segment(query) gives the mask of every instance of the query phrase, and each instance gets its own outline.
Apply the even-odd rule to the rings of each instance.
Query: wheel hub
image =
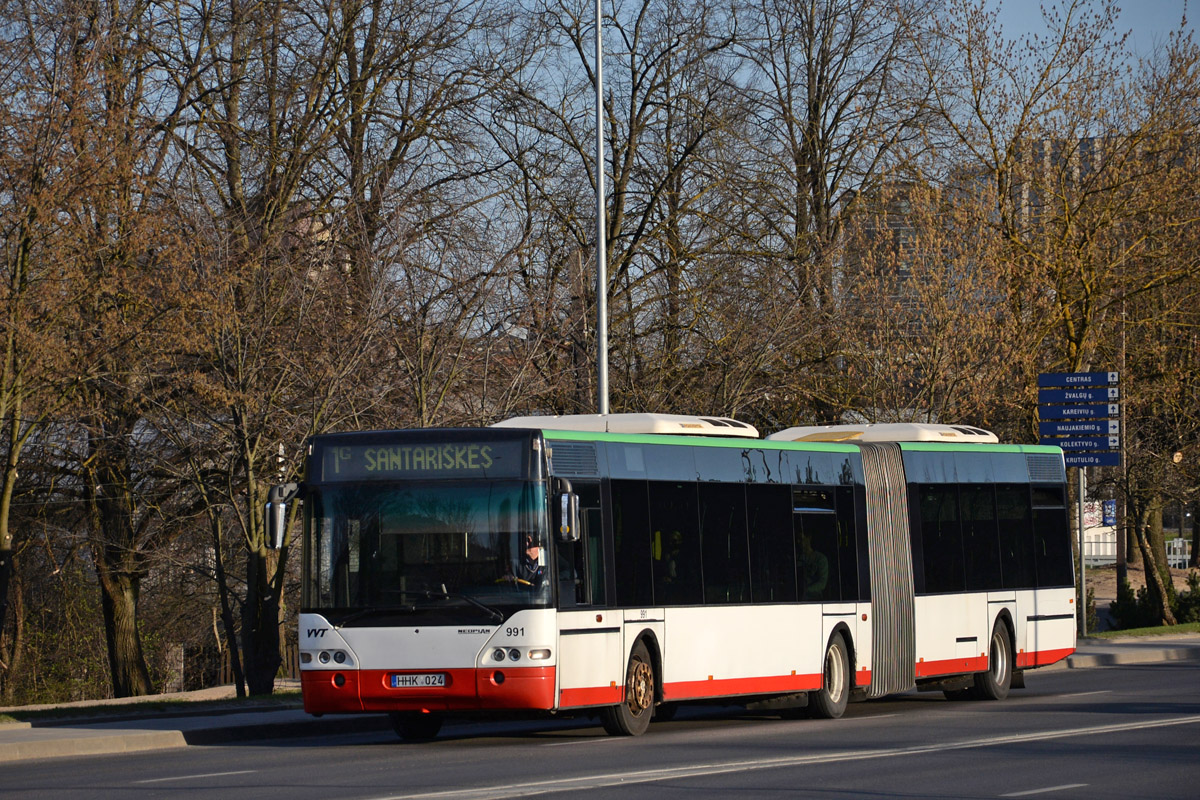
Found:
[[[627,686],[627,704],[631,712],[636,715],[651,707],[653,700],[653,673],[649,664],[643,661],[635,660],[631,666]]]

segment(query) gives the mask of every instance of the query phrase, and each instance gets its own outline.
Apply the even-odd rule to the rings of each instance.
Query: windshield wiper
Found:
[[[485,604],[473,597],[464,593],[456,593],[454,594],[446,593],[446,597],[454,597],[464,600],[487,613],[497,622],[503,622],[505,618],[504,614],[496,608]]]
[[[416,611],[415,606],[391,606],[387,607],[369,607],[357,610],[349,614],[338,622],[334,627],[342,627],[351,622],[368,616],[381,615],[392,613],[410,614]]]
[[[496,608],[487,605],[467,594],[446,591],[444,584],[439,590],[392,590],[404,596],[409,595],[421,597],[428,599],[460,599],[485,612],[497,622],[503,622],[505,618],[504,614]]]

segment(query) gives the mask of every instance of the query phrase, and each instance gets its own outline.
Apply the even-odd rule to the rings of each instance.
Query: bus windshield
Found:
[[[550,604],[545,488],[537,483],[514,480],[481,482],[438,481],[328,484],[310,487],[306,500],[307,556],[304,607],[325,614],[334,625],[400,625],[436,619],[449,624],[465,622],[498,622],[516,609]]]

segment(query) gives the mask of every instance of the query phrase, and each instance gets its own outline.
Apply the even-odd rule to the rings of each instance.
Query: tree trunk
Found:
[[[6,705],[13,705],[16,693],[16,682],[13,677],[22,675],[24,656],[24,636],[26,613],[22,583],[14,564],[12,575],[12,580],[9,586],[11,593],[9,607],[12,611],[12,625],[6,631],[0,624],[0,659],[3,659],[2,672],[0,672],[0,696]]]
[[[14,536],[11,527],[11,516],[12,502],[17,478],[18,446],[15,441],[19,433],[19,424],[15,417],[9,432],[10,439],[3,482],[0,486],[0,631],[6,622],[10,588],[14,580],[15,560]],[[16,414],[21,412],[18,404]]]
[[[223,541],[223,530],[219,514],[214,512],[211,523],[213,538],[216,583],[218,590],[222,628],[228,649],[237,697],[243,699],[246,695],[246,683],[242,665],[241,656],[230,598],[227,574],[225,570],[222,547]]]
[[[247,596],[243,610],[242,629],[244,664],[249,693],[253,695],[267,695],[273,692],[275,677],[282,661],[280,654],[279,599],[269,578],[269,556],[264,550],[252,550],[248,553],[247,570]]]
[[[1164,504],[1161,496],[1156,496],[1150,505],[1150,515],[1147,533],[1150,546],[1154,556],[1154,562],[1157,566],[1160,574],[1167,582],[1167,590],[1169,598],[1174,594],[1169,575],[1169,563],[1167,559],[1163,521]]]
[[[1191,517],[1191,551],[1189,561],[1189,568],[1200,568],[1200,506],[1194,504]]]
[[[1150,598],[1159,611],[1161,623],[1168,626],[1177,624],[1170,606],[1168,591],[1164,584],[1161,572],[1155,559],[1155,555],[1147,534],[1156,505],[1161,510],[1161,504],[1151,501],[1145,508],[1140,516],[1137,528],[1137,538],[1145,569],[1146,586]]]
[[[142,696],[153,693],[154,689],[146,664],[137,623],[137,612],[140,579],[133,575],[117,573],[101,579],[101,595],[103,614],[107,635],[108,654],[114,697]]]

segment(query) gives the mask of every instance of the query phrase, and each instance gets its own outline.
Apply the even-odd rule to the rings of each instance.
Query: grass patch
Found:
[[[1200,633],[1200,622],[1191,622],[1172,626],[1161,626],[1112,630],[1096,633],[1089,633],[1088,638],[1109,639],[1132,637],[1146,638],[1182,634],[1195,634]]]

